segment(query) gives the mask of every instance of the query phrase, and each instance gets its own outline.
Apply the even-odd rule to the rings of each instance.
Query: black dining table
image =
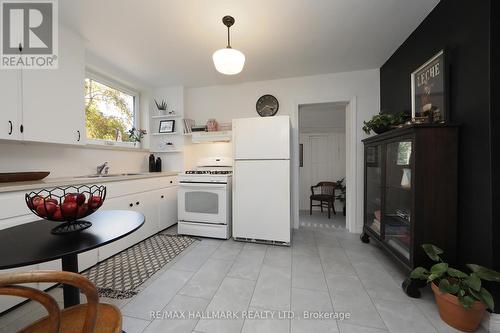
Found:
[[[50,230],[61,223],[44,220],[39,220],[0,230],[0,269],[16,268],[50,261],[58,259],[62,259],[62,271],[78,272],[78,254],[100,247],[124,237],[139,229],[145,222],[145,216],[139,212],[122,210],[101,210],[83,219],[92,223],[91,227],[81,231],[63,235],[53,235]],[[64,304],[65,308],[79,304],[80,300],[78,288],[63,284]]]

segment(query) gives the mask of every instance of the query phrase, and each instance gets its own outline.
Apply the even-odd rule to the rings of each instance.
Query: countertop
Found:
[[[108,177],[93,177],[85,178],[84,176],[80,177],[50,178],[50,177],[42,180],[36,181],[14,182],[0,183],[0,193],[7,192],[19,191],[65,186],[78,185],[111,182],[152,178],[160,177],[177,176],[180,172],[167,172],[151,173],[145,172],[147,173],[141,173],[124,175],[120,175]]]

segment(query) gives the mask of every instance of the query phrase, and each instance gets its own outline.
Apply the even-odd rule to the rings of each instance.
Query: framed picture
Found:
[[[429,60],[415,71],[411,75],[412,105],[412,117],[413,121],[418,123],[431,122],[444,122],[448,121],[447,98],[447,65],[446,63],[445,50],[441,50]]]
[[[175,120],[161,120],[159,126],[159,133],[173,133],[175,129]]]

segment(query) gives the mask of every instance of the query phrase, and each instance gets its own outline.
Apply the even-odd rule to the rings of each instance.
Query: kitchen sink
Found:
[[[75,178],[106,178],[117,177],[128,176],[143,175],[148,173],[120,173],[116,174],[102,174],[104,175],[96,174],[80,176],[76,176]]]

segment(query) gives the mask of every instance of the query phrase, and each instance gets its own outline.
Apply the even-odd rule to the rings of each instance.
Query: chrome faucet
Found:
[[[98,165],[96,169],[96,173],[99,175],[106,174],[108,174],[109,169],[108,162],[104,162],[102,165]]]

